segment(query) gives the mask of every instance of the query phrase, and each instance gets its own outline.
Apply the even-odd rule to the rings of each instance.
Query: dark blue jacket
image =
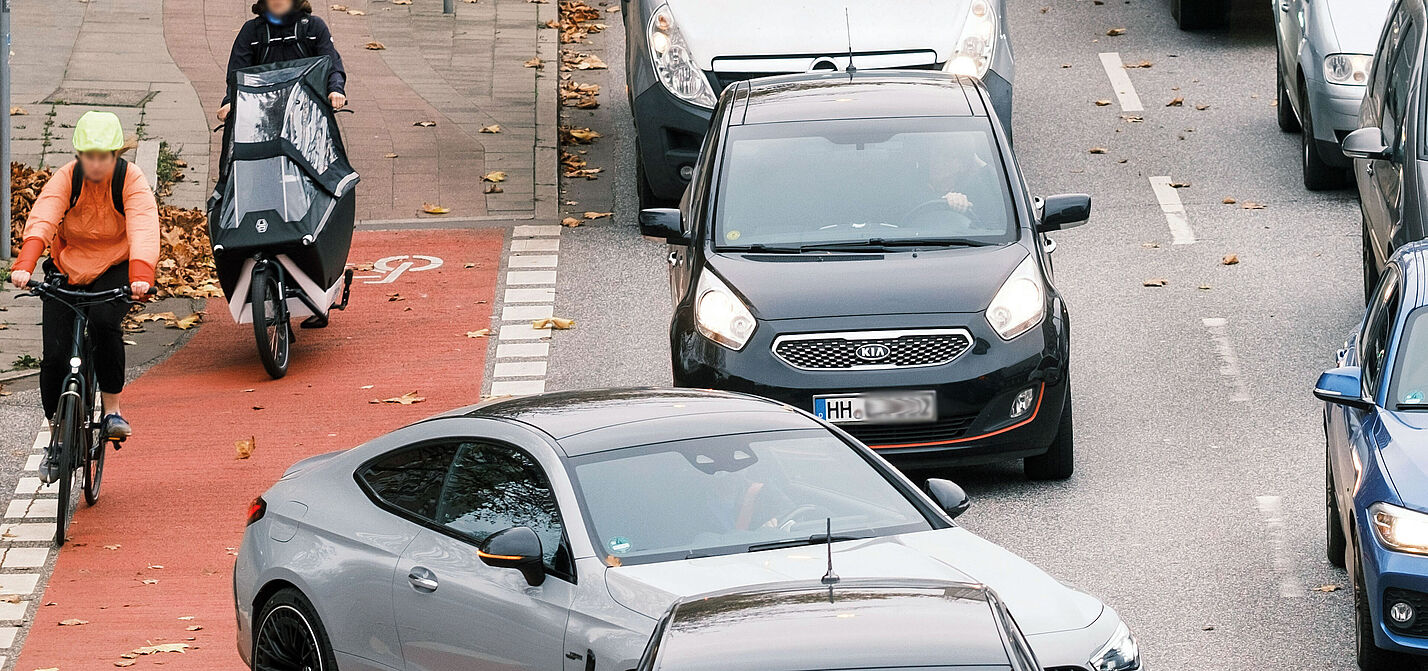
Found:
[[[329,92],[345,93],[346,76],[341,56],[336,49],[329,29],[321,18],[308,15],[296,15],[284,19],[280,24],[274,25],[264,16],[255,17],[243,25],[234,41],[227,68],[228,75],[239,69],[253,66],[322,55],[330,56],[332,67],[328,82]],[[229,103],[225,94],[224,104]]]

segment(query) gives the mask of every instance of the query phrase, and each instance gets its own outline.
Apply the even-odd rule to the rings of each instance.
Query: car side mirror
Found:
[[[1072,228],[1083,225],[1088,222],[1091,211],[1091,199],[1089,195],[1083,194],[1062,194],[1046,197],[1042,203],[1042,214],[1038,227],[1039,232],[1057,231]]]
[[[1316,397],[1327,402],[1362,410],[1372,409],[1373,405],[1372,401],[1363,397],[1361,369],[1355,366],[1348,366],[1334,369],[1323,373],[1317,381],[1314,391]]]
[[[512,568],[520,571],[531,586],[538,586],[544,582],[545,576],[542,547],[539,536],[530,527],[520,526],[506,529],[491,535],[478,546],[478,556],[487,565],[499,568]]]
[[[642,235],[663,239],[673,244],[680,244],[688,242],[683,230],[683,222],[680,210],[669,208],[655,208],[642,210],[639,215],[640,231]]]
[[[946,479],[933,478],[927,480],[927,488],[930,495],[950,517],[955,518],[965,512],[970,506],[970,499],[964,490],[958,485]]]
[[[1346,157],[1358,159],[1383,160],[1391,158],[1391,149],[1385,144],[1382,130],[1376,127],[1369,127],[1356,130],[1349,134],[1342,143],[1342,152]]]

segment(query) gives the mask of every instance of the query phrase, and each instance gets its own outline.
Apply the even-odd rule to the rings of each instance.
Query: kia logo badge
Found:
[[[858,347],[855,351],[855,356],[864,361],[871,362],[877,362],[888,358],[891,354],[891,350],[889,346],[881,344],[865,344]]]

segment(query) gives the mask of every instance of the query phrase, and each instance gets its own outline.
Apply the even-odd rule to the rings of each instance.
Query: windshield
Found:
[[[830,517],[834,536],[868,537],[932,529],[932,523],[908,497],[850,446],[820,428],[712,437],[607,451],[572,459],[572,478],[576,481],[597,550],[608,554],[610,564],[627,564],[744,552],[765,543],[803,544],[815,535],[822,540]]]
[[[919,118],[779,123],[731,127],[726,144],[715,217],[714,244],[724,250],[763,246],[794,247],[830,244],[957,240],[995,245],[1015,240],[1017,230],[1006,174],[985,118],[933,117]]]
[[[1407,316],[1402,337],[1395,355],[1395,371],[1390,387],[1388,401],[1389,407],[1401,410],[1417,410],[1428,411],[1428,307],[1419,307]]]

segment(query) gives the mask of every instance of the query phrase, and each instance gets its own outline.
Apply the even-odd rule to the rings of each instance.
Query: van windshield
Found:
[[[731,127],[725,147],[715,215],[714,244],[722,249],[918,243],[999,244],[1015,241],[1017,228],[1006,172],[986,119],[967,117],[931,117],[774,123]]]

